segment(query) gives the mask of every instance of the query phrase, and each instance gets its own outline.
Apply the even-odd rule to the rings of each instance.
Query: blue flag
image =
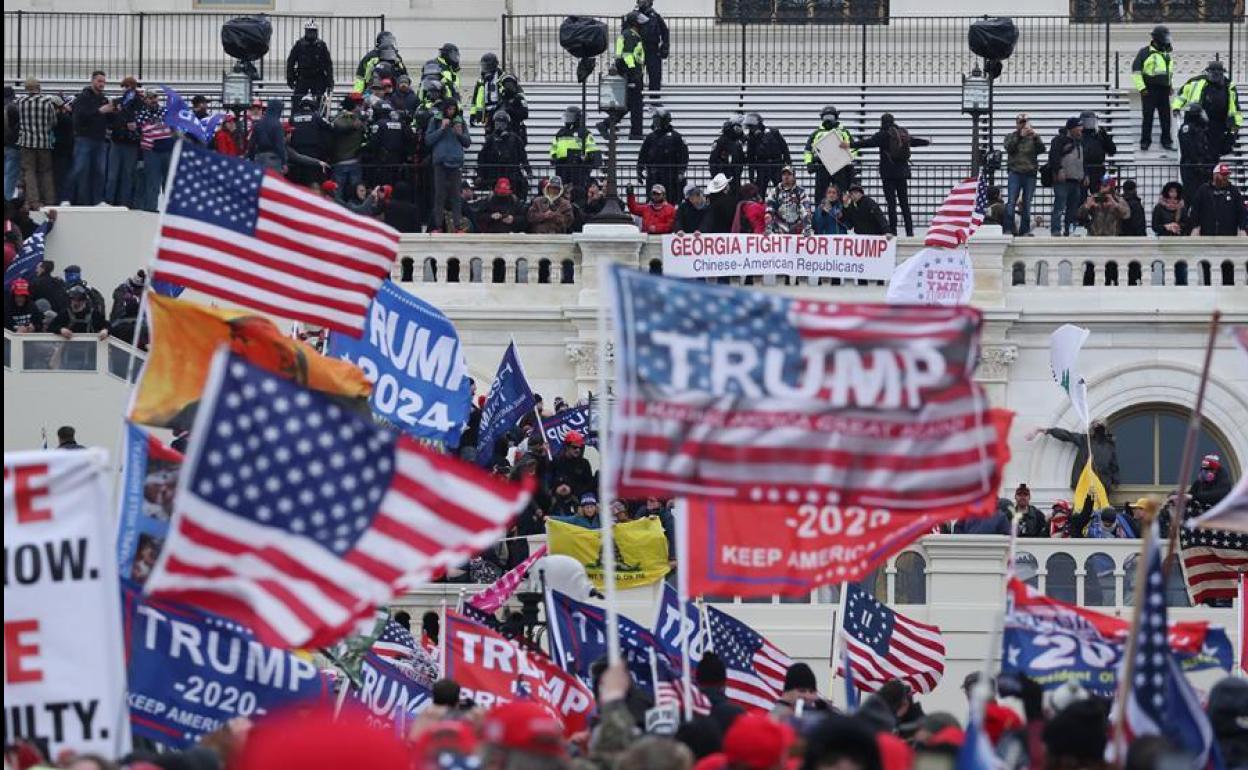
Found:
[[[371,652],[363,658],[361,669],[361,687],[351,687],[346,702],[361,708],[369,721],[376,726],[399,729],[426,708],[432,701],[431,691],[405,670],[402,662],[385,658]]]
[[[329,335],[328,354],[357,365],[373,385],[370,406],[377,417],[416,438],[437,441],[453,448],[458,446],[462,430],[469,417],[471,393],[463,349],[453,324],[441,311],[385,280],[373,300],[365,319],[364,333],[358,339],[335,331]]]
[[[682,623],[677,591],[670,584],[664,583],[663,595],[654,629],[654,635],[661,650],[676,666],[680,665],[685,635],[689,635],[689,655],[691,669],[696,666],[708,644],[708,634],[697,605],[687,601],[685,618]]]
[[[196,116],[190,106],[186,104],[178,92],[167,86],[161,85],[166,97],[166,104],[165,123],[171,128],[179,131],[204,145],[208,145],[224,117],[224,113],[218,113],[202,119]]]
[[[475,458],[478,465],[488,468],[491,463],[495,443],[523,419],[527,415],[532,413],[535,407],[534,396],[525,376],[513,341],[504,353],[481,414],[480,429]]]
[[[575,600],[557,591],[550,590],[547,597],[547,619],[552,659],[564,670],[578,677],[588,686],[592,687],[591,667],[595,661],[606,658],[607,653],[605,608]],[[620,651],[634,680],[640,688],[653,693],[656,684],[651,665],[651,654],[656,651],[656,640],[649,630],[623,615],[618,615]],[[670,664],[661,653],[656,660],[660,680],[671,681],[678,678],[670,670]]]
[[[963,743],[960,749],[955,763],[954,770],[996,770],[999,764],[994,753],[987,734],[984,730],[982,724],[982,709],[979,715],[972,709],[965,734]]]
[[[565,410],[542,420],[542,427],[552,455],[558,456],[566,436],[573,431],[579,432],[585,440],[587,446],[598,447],[597,419],[591,404],[586,404]]]
[[[45,245],[46,237],[51,231],[54,225],[54,221],[50,219],[41,224],[37,228],[23,243],[13,262],[4,270],[4,289],[7,294],[11,290],[13,282],[20,278],[28,281],[33,279],[37,265],[45,259]]]
[[[165,446],[145,430],[126,422],[124,473],[121,493],[117,545],[118,575],[142,584],[154,567],[168,530],[173,510],[174,497],[183,458],[180,453]]]
[[[313,663],[287,651],[260,645],[247,629],[227,619],[177,603],[144,600],[137,584],[122,580],[123,613],[128,665],[129,703],[133,733],[178,749],[188,748],[233,717],[261,716],[281,706],[330,702],[328,682]]]

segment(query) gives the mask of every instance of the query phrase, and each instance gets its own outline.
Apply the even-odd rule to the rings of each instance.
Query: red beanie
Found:
[[[410,757],[407,749],[393,731],[370,727],[362,714],[344,711],[336,721],[328,709],[309,712],[289,711],[260,720],[249,734],[234,770],[269,770],[286,767],[304,770],[338,770],[351,767],[365,767],[371,770],[410,770]]]

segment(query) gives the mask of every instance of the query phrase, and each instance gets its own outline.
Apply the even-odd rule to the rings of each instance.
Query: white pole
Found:
[[[678,602],[680,616],[682,669],[682,695],[684,719],[688,722],[692,720],[693,699],[692,694],[692,678],[690,656],[691,640],[696,628],[686,628],[688,615],[687,611],[689,588],[688,567],[690,563],[688,533],[688,511],[687,498],[676,498],[674,510],[678,553],[677,578]]]
[[[833,686],[831,696],[835,691],[835,685],[838,664],[843,663],[848,669],[848,661],[843,659],[842,640],[844,621],[847,605],[847,599],[849,584],[844,582],[839,585],[839,601],[834,622],[833,637],[833,644],[831,656],[832,678],[831,676]],[[844,704],[848,710],[849,703]]]
[[[615,495],[614,458],[613,447],[609,448],[610,440],[610,409],[603,409],[599,417],[600,423],[599,452],[600,456],[600,511],[604,592],[606,614],[608,661],[613,664],[620,660],[617,595],[615,577],[616,567],[613,530],[614,524],[611,508]],[[601,394],[607,395],[608,367],[607,345],[609,329],[608,318],[611,283],[607,265],[600,270],[597,324],[598,387]]]
[[[1235,653],[1238,663],[1236,670],[1237,675],[1241,677],[1248,677],[1248,660],[1244,660],[1243,651],[1245,647],[1245,602],[1248,598],[1246,594],[1245,586],[1248,582],[1248,576],[1240,575],[1238,583],[1237,622],[1238,628]]]

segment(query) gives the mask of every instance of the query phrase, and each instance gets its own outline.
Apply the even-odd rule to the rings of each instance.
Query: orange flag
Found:
[[[148,298],[152,340],[147,361],[131,403],[129,416],[132,421],[160,427],[190,429],[213,354],[222,345],[229,345],[234,353],[257,365],[295,381],[309,388],[342,397],[348,406],[357,406],[367,413],[371,386],[360,369],[352,364],[324,356],[308,345],[285,336],[270,319],[247,311],[211,308],[192,302],[159,295],[153,292]]]

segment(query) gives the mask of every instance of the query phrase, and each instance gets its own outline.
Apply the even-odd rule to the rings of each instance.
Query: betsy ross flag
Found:
[[[842,620],[842,632],[846,648],[846,656],[857,688],[874,693],[887,681],[897,679],[906,683],[915,691],[925,693],[932,692],[944,674],[946,650],[940,628],[912,620],[892,610],[868,594],[856,584],[848,584],[845,616]]]
[[[1128,674],[1128,664],[1132,663],[1125,698],[1115,706],[1110,722],[1116,731],[1121,720],[1122,734],[1114,736],[1110,749],[1113,754],[1143,735],[1163,735],[1177,749],[1193,758],[1191,768],[1220,767],[1212,727],[1199,698],[1187,680],[1179,663],[1172,654],[1167,637],[1167,607],[1162,553],[1156,523],[1145,536],[1149,538],[1144,598],[1139,610],[1139,630],[1133,660],[1124,656],[1118,672],[1119,682]]]
[[[770,710],[781,695],[786,672],[793,660],[778,648],[745,624],[712,606],[706,606],[706,612],[710,647],[724,663],[727,671],[725,694],[729,699],[748,709]]]
[[[366,311],[397,256],[398,232],[382,223],[351,213],[339,205],[290,182],[256,164],[182,142],[175,156],[167,204],[161,219],[152,279],[199,290],[210,296],[292,320],[310,323],[357,337],[363,333]]]
[[[192,432],[196,438],[183,468],[168,539],[146,587],[150,596],[182,601],[249,626],[263,643],[279,647],[320,647],[338,640],[402,590],[496,542],[529,499],[529,490],[494,478],[478,469],[432,451],[346,411],[325,397],[247,363],[223,349],[214,358]]]
[[[932,247],[954,248],[967,241],[983,221],[986,207],[987,179],[983,175],[966,179],[954,186],[934,216],[924,241],[925,246]]]

